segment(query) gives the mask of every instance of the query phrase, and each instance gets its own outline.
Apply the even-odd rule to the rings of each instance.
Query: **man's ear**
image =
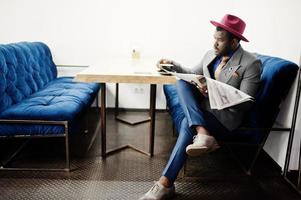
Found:
[[[231,45],[232,49],[236,49],[239,43],[239,40],[237,38],[233,38],[231,42]]]

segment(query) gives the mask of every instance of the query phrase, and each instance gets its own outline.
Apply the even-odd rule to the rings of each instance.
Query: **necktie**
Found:
[[[219,65],[217,67],[214,73],[214,76],[216,80],[217,80],[223,68],[226,64],[230,58],[229,56],[223,56],[221,61]]]

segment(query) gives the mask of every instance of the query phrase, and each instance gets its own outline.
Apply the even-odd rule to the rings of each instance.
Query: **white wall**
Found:
[[[119,57],[129,58],[132,48],[136,47],[140,50],[142,59],[149,58],[157,60],[162,57],[172,58],[187,66],[192,66],[198,63],[205,52],[211,48],[214,29],[209,20],[220,20],[224,14],[229,13],[237,15],[246,21],[247,25],[245,35],[251,42],[241,44],[248,51],[282,57],[297,63],[299,59],[301,47],[300,35],[301,31],[301,0],[254,0],[250,1],[228,0],[205,1],[195,0],[82,0],[25,0],[0,0],[0,43],[8,43],[22,41],[42,41],[49,45],[52,51],[56,64],[97,65],[104,59],[113,59]],[[148,108],[148,86],[140,85],[121,85],[120,107],[141,108]],[[165,103],[161,87],[158,92],[157,108],[165,108]],[[108,95],[108,106],[114,106],[114,86],[110,85]],[[276,160],[281,158],[276,152],[280,147],[270,144],[275,148],[273,156]],[[278,133],[277,138],[283,144],[284,139]],[[142,94],[133,92],[138,88],[143,90]]]
[[[219,20],[226,13],[231,13],[239,16],[245,20],[247,24],[245,35],[251,42],[242,44],[244,48],[250,51],[282,57],[297,62],[301,46],[300,34],[301,30],[300,14],[301,0],[260,0],[246,1],[230,0],[210,1],[188,0],[184,1],[176,0],[52,0],[45,1],[37,0],[0,0],[0,22],[1,26],[0,43],[8,43],[22,41],[43,41],[51,47],[56,64],[67,64],[88,65],[100,63],[102,59],[112,59],[116,57],[130,57],[131,50],[135,45],[140,49],[142,58],[158,59],[162,57],[172,58],[188,66],[197,64],[205,52],[211,48],[214,28],[208,21],[212,19]],[[137,96],[137,101],[131,101],[126,98],[121,100],[121,107],[148,107],[148,90],[146,86],[122,86],[121,96],[125,93]],[[159,90],[158,101],[158,108],[165,108],[164,99]],[[109,107],[114,105],[112,96],[115,90],[111,87],[108,97]],[[134,94],[134,87],[144,87],[144,94]]]
[[[285,164],[285,160],[288,141],[288,132],[283,132],[275,131],[270,133],[266,143],[265,142],[264,150],[269,153],[269,154],[283,169]],[[297,78],[294,83],[285,100],[282,102],[280,111],[274,125],[276,127],[291,127],[295,100],[296,95],[297,83]],[[298,166],[300,143],[299,143],[301,135],[301,124],[299,123],[300,119],[300,116],[298,116],[295,130],[295,134],[293,147],[290,164],[290,169],[298,169]],[[300,109],[300,102],[299,104],[299,111]]]

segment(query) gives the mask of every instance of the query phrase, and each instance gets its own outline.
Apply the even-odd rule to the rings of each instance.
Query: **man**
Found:
[[[244,103],[221,110],[214,110],[210,108],[208,96],[206,87],[198,88],[194,85],[181,80],[177,82],[177,90],[182,108],[186,117],[181,122],[178,139],[168,162],[159,180],[155,184],[140,200],[158,200],[170,198],[175,194],[174,182],[179,172],[186,161],[187,155],[196,156],[216,150],[219,146],[216,141],[215,137],[226,137],[229,132],[237,128],[241,123],[244,115],[250,108],[251,102]],[[206,53],[200,64],[192,69],[186,69],[175,62],[165,59],[160,60],[158,64],[173,64],[172,70],[183,73],[194,73],[203,75],[212,78],[230,85],[254,97],[257,91],[260,82],[261,66],[261,62],[248,52],[243,50],[240,44],[240,40],[249,42],[243,35],[245,27],[245,22],[241,19],[235,16],[227,14],[222,18],[221,22],[210,21],[216,28],[214,35],[214,49]]]

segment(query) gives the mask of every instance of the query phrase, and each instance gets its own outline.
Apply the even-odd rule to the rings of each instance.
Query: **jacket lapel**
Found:
[[[214,51],[211,51],[208,56],[206,56],[205,60],[202,62],[204,62],[203,67],[203,73],[205,77],[207,77],[211,78],[209,70],[209,68],[208,68],[212,62],[213,62],[216,57],[216,54],[215,56]]]
[[[243,52],[243,51],[242,47],[239,47],[228,62],[222,70],[219,77],[218,78],[219,81],[226,83],[229,81],[233,73],[240,67],[240,63]]]

